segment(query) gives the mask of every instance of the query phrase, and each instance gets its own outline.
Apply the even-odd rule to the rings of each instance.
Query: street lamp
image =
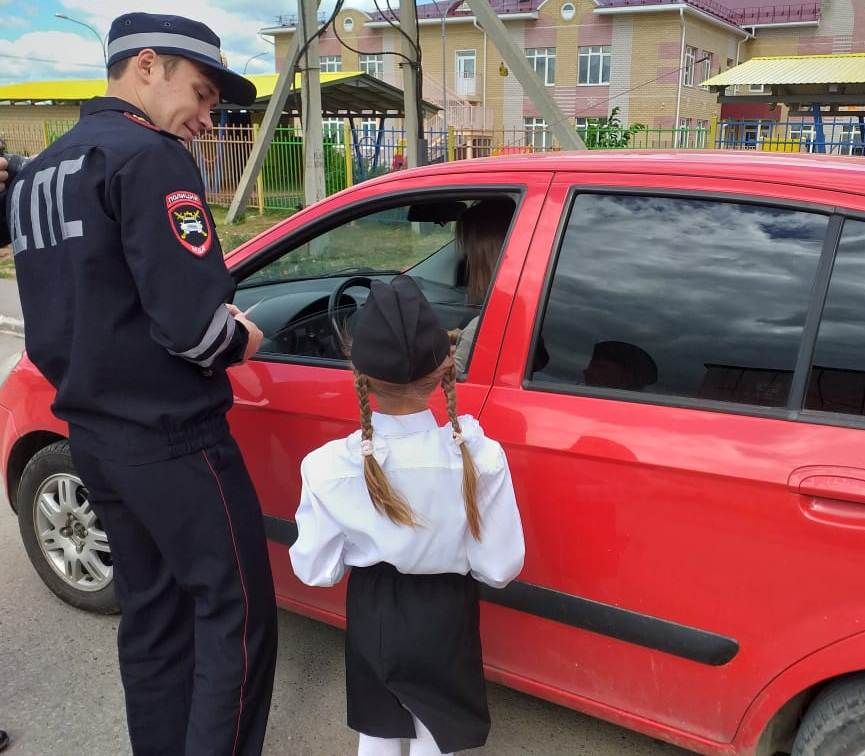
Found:
[[[269,54],[269,51],[264,51],[256,54],[250,57],[246,62],[243,68],[243,74],[246,74],[249,63],[258,58]]]
[[[60,13],[54,13],[55,17],[69,21],[83,26],[91,31],[96,36],[100,43],[102,49],[104,62],[107,68],[107,56],[104,39],[94,27],[84,22]]]

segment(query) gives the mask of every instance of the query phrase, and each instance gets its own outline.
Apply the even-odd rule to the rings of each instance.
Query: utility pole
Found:
[[[256,139],[243,171],[235,193],[226,216],[226,223],[233,223],[237,217],[245,208],[262,166],[282,114],[294,80],[294,72],[291,67],[300,46],[305,39],[300,36],[299,25],[287,48],[284,58],[279,64],[279,75],[267,107]]]
[[[527,60],[524,51],[519,49],[508,34],[504,25],[490,5],[488,0],[465,0],[483,29],[492,39],[495,46],[510,70],[521,84],[525,93],[532,101],[563,149],[585,149],[585,145],[573,126],[548,92]]]
[[[408,168],[426,164],[426,143],[423,137],[423,122],[418,88],[420,81],[417,50],[419,43],[417,36],[417,20],[415,0],[400,0],[399,24],[402,31],[400,35],[402,53],[410,60],[399,63],[403,70],[404,110],[404,123],[406,139],[406,159]]]
[[[300,40],[311,40],[301,58],[301,110],[303,133],[304,171],[304,185],[305,201],[308,205],[324,198],[326,194],[324,175],[324,156],[322,134],[320,74],[317,31],[318,27],[317,16],[318,0],[299,0],[299,9],[297,33]]]

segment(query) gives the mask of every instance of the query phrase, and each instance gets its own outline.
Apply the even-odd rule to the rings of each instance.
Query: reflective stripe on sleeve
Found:
[[[176,352],[168,350],[173,355],[178,356],[206,367],[210,366],[215,358],[228,346],[234,333],[236,323],[225,305],[221,303],[215,312],[201,341],[195,346],[183,352]],[[218,343],[218,348],[214,348]]]

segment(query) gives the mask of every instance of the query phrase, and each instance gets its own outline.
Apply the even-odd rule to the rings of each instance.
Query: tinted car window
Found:
[[[827,216],[794,210],[732,202],[625,195],[581,194],[575,198],[561,245],[532,367],[532,380],[541,385],[592,386],[665,395],[781,407],[786,403],[806,314],[809,296],[828,222]]]
[[[821,411],[859,415],[865,414],[865,223],[847,220],[844,225],[820,326],[806,396],[806,408]]]

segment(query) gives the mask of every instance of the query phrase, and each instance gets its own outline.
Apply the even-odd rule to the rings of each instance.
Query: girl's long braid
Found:
[[[477,472],[466,443],[461,443],[460,447],[463,463],[463,492],[467,521],[472,536],[479,541],[481,537],[481,519],[477,504]],[[441,385],[446,398],[448,415],[455,435],[461,435],[462,431],[457,414],[456,403],[456,368],[452,365],[443,375]]]
[[[416,520],[413,512],[404,499],[393,489],[374,455],[366,455],[364,459],[364,476],[370,497],[375,508],[386,516],[393,522],[399,525],[416,526]],[[368,379],[355,369],[354,374],[355,389],[361,410],[361,418],[362,440],[371,442],[373,434]]]

